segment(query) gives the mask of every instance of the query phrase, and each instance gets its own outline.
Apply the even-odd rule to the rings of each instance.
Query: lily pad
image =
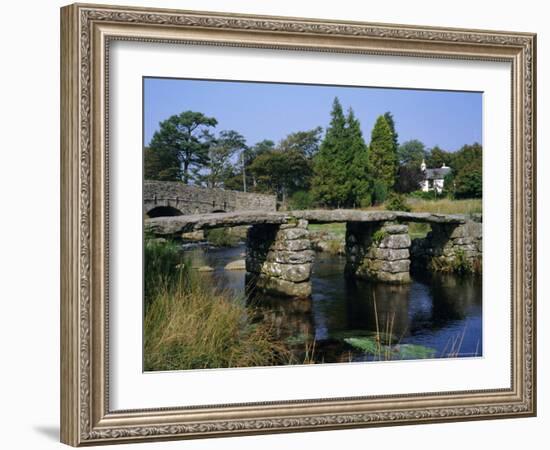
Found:
[[[423,359],[432,358],[436,355],[436,350],[432,348],[420,345],[412,344],[402,344],[397,346],[396,347],[397,353],[401,359]]]

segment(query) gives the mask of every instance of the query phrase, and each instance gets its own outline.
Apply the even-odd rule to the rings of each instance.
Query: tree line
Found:
[[[411,140],[400,144],[393,115],[389,111],[377,118],[368,145],[363,136],[359,121],[350,107],[345,114],[339,99],[335,98],[332,106],[330,123],[324,132],[322,127],[291,133],[279,142],[264,140],[250,146],[239,132],[232,130],[214,131],[218,121],[199,112],[186,111],[162,121],[144,152],[144,174],[146,179],[165,181],[178,181],[207,187],[276,194],[280,201],[295,208],[307,208],[315,206],[334,207],[365,207],[384,202],[390,193],[408,194],[418,190],[423,176],[419,166],[424,159],[428,168],[440,168],[444,163],[453,170],[446,178],[443,195],[459,198],[482,197],[482,149],[480,144],[466,145],[456,152],[446,151],[436,146],[428,150],[420,140]]]

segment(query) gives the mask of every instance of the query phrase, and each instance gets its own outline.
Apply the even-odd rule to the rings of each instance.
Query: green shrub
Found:
[[[387,210],[394,211],[401,211],[410,212],[411,208],[407,205],[406,200],[404,195],[396,193],[391,193],[388,197],[385,205]]]
[[[372,194],[370,193],[366,193],[360,200],[360,207],[363,208],[367,208],[371,206],[372,206]]]
[[[291,197],[289,201],[289,205],[291,209],[297,210],[312,209],[315,205],[315,201],[314,197],[312,193],[308,191],[296,191]]]
[[[411,197],[420,199],[425,200],[434,200],[438,198],[439,198],[435,192],[436,191],[426,191],[419,190],[412,192],[409,194]]]
[[[388,234],[385,230],[379,229],[374,232],[372,236],[372,241],[377,245],[385,238],[389,235]]]

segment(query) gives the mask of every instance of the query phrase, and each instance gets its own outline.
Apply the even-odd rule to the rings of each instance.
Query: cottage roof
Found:
[[[425,172],[425,179],[429,180],[440,179],[444,179],[446,175],[447,175],[451,172],[451,168],[449,167],[441,167],[443,168],[430,169],[426,169]]]

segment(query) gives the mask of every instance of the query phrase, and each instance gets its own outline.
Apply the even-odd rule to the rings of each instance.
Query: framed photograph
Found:
[[[536,35],[529,33],[458,29],[76,4],[61,9],[61,158],[62,164],[61,441],[74,446],[114,443],[532,416],[536,414],[535,259]]]

